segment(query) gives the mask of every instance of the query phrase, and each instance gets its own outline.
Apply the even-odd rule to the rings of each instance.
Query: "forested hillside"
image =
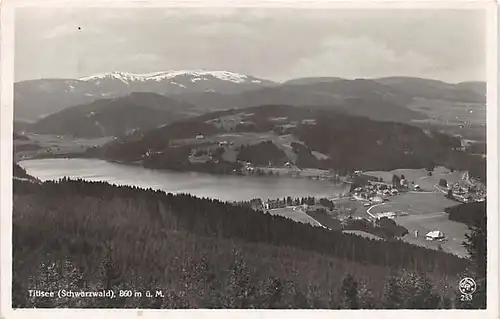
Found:
[[[438,251],[429,250],[399,241],[377,241],[315,227],[255,211],[244,205],[236,205],[185,195],[173,195],[158,191],[112,186],[106,183],[63,180],[59,182],[47,182],[41,185],[14,180],[13,243],[14,260],[13,287],[13,307],[118,307],[211,308],[418,308],[481,307],[481,303],[466,305],[457,300],[456,279],[465,273],[474,274],[475,263]],[[163,291],[164,298],[70,299],[28,299],[27,290],[36,288],[50,290],[62,288],[77,290],[122,289]]]
[[[16,178],[31,181],[37,181],[39,180],[30,175],[21,167],[16,163],[13,163],[13,169],[12,174],[14,178]]]
[[[45,117],[32,125],[28,130],[40,134],[70,135],[81,138],[94,138],[112,136],[119,136],[136,129],[151,129],[167,123],[171,123],[177,120],[189,117],[194,106],[187,103],[182,103],[155,93],[136,92],[126,96],[110,99],[100,99],[88,104],[84,104],[71,107]]]
[[[486,161],[484,157],[472,155],[460,150],[461,142],[459,138],[449,136],[437,131],[424,131],[419,128],[405,124],[390,122],[374,121],[368,118],[349,115],[320,108],[302,108],[280,105],[269,105],[252,108],[215,112],[185,121],[175,123],[154,130],[144,131],[106,145],[102,149],[92,150],[92,155],[108,159],[126,161],[140,161],[148,151],[151,157],[161,156],[162,160],[156,162],[164,162],[165,157],[174,156],[180,153],[175,151],[172,142],[178,139],[194,138],[198,134],[215,138],[227,133],[239,136],[251,134],[255,135],[269,133],[276,139],[289,133],[297,142],[302,142],[308,149],[295,144],[291,146],[299,158],[300,165],[304,167],[330,168],[345,172],[351,172],[355,170],[390,170],[400,168],[426,168],[442,165],[455,170],[468,170],[472,176],[486,180]],[[268,154],[253,149],[255,154],[250,155],[251,149],[244,150],[243,158],[252,158],[259,163],[268,163]],[[246,125],[239,124],[229,128],[216,124],[222,120],[243,115]],[[309,155],[314,150],[327,156],[317,161]],[[187,157],[181,157],[174,160],[186,162]],[[284,123],[277,124],[275,118],[282,118]]]

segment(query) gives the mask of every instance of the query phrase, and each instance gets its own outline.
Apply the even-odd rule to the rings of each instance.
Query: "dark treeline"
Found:
[[[426,168],[442,165],[452,169],[469,171],[470,175],[485,181],[486,177],[486,162],[484,158],[468,154],[459,150],[461,140],[438,132],[427,134],[418,128],[404,124],[389,122],[377,122],[361,117],[344,117],[336,115],[326,114],[317,120],[316,125],[302,125],[298,127],[294,134],[312,150],[315,150],[330,156],[327,166],[343,168],[350,170],[392,170],[398,168]]]
[[[436,308],[463,307],[456,293],[457,276],[470,273],[475,264],[443,252],[433,251],[396,241],[375,241],[294,222],[285,218],[256,212],[243,205],[232,205],[215,200],[201,199],[188,195],[172,195],[159,191],[113,186],[105,182],[64,181],[39,184],[14,181],[13,230],[13,307],[86,307],[197,308]],[[111,300],[104,298],[28,298],[27,289],[57,290],[62,289],[93,291],[102,289],[146,291],[163,290],[164,298],[118,298]],[[482,305],[470,304],[476,308]]]
[[[246,146],[242,145],[238,154],[237,158],[238,160],[250,162],[255,165],[262,166],[266,166],[270,163],[273,165],[283,165],[288,161],[286,156],[284,152],[280,149],[271,141],[265,141],[258,144]]]
[[[169,148],[168,151],[151,155],[143,158],[143,166],[147,168],[168,169],[182,171],[193,171],[217,174],[229,174],[240,168],[240,164],[225,161],[214,153],[214,159],[203,163],[191,163],[189,160],[189,156],[191,152],[190,147],[181,147]]]
[[[323,161],[319,160],[314,156],[309,148],[303,144],[292,142],[291,144],[293,151],[297,154],[297,158],[296,163],[299,168],[319,168],[323,169],[325,168],[329,168]]]
[[[365,219],[350,219],[346,220],[343,226],[343,230],[358,230],[366,232],[385,239],[393,239],[398,237],[402,237],[408,233],[408,231],[404,226],[398,225],[391,219],[384,217],[378,220],[375,225],[369,221]]]
[[[467,152],[473,154],[486,154],[487,146],[486,142],[474,142],[467,146]]]
[[[21,167],[16,163],[13,163],[13,175],[14,177],[25,178],[31,178],[31,176],[27,174],[27,172]]]
[[[468,224],[468,232],[465,240],[463,244],[467,251],[470,259],[473,265],[472,271],[477,285],[477,289],[472,302],[463,303],[461,307],[468,308],[473,308],[477,307],[484,308],[486,305],[486,295],[487,283],[486,279],[487,273],[487,208],[486,201],[479,203],[468,203],[459,205],[452,207],[447,210],[450,219]]]
[[[36,178],[28,174],[25,169],[24,169],[16,163],[13,163],[13,170],[12,172],[14,177],[25,179],[33,181],[39,181]]]
[[[446,208],[444,212],[448,213],[448,218],[451,220],[463,223],[469,226],[480,225],[484,223],[486,219],[486,201],[482,202],[477,202],[461,204]]]

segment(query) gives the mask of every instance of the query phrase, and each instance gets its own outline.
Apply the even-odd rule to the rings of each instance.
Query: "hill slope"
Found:
[[[14,181],[13,247],[13,307],[74,307],[219,308],[420,308],[461,307],[463,303],[455,302],[457,276],[469,266],[470,262],[442,252],[429,250],[398,241],[392,242],[373,240],[294,222],[285,218],[254,211],[244,205],[235,205],[184,195],[174,195],[156,191],[113,186],[103,183],[76,181],[47,182],[39,185]],[[162,290],[164,298],[97,298],[29,299],[24,291],[34,287],[41,289],[70,289],[78,291],[109,289]],[[385,285],[390,280],[399,291],[397,303],[391,299],[393,291]],[[357,292],[353,295],[345,291],[348,286]],[[52,263],[62,268],[49,268]],[[40,278],[35,283],[28,278]],[[42,279],[50,276],[50,282]]]
[[[71,135],[77,137],[90,138],[122,135],[134,129],[149,129],[190,116],[190,111],[195,107],[187,103],[183,103],[154,93],[133,93],[127,96],[111,99],[103,99],[87,104],[71,107],[39,120],[30,127],[30,131],[41,134]]]
[[[436,80],[407,77],[387,77],[385,78],[376,79],[377,82],[390,86],[412,96],[431,99],[435,99],[473,103],[486,103],[485,90],[482,94],[480,89],[481,84],[464,84],[451,84]]]

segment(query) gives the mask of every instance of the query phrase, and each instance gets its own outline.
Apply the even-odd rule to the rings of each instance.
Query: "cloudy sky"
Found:
[[[336,76],[348,78],[367,78],[397,75],[426,77],[452,82],[486,79],[484,11],[460,10],[372,10],[324,9],[320,10],[288,9],[181,9],[164,8],[119,9],[24,8],[16,10],[15,37],[15,81],[42,78],[75,78],[112,71],[124,71],[136,73],[184,69],[227,70],[280,81],[299,77],[322,76]]]

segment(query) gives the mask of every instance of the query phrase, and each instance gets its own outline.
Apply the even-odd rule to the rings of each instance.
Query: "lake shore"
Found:
[[[225,201],[244,201],[256,198],[269,199],[281,198],[289,196],[298,197],[312,196],[333,197],[348,190],[346,185],[340,184],[335,184],[322,180],[312,180],[305,178],[296,178],[284,176],[278,178],[265,176],[259,177],[254,177],[231,175],[216,175],[207,173],[174,171],[144,168],[138,165],[124,165],[96,159],[38,159],[21,161],[17,163],[29,173],[43,181],[50,180],[55,180],[65,177],[73,179],[79,178],[91,181],[104,181],[120,185],[129,185],[144,188],[160,189],[171,193],[189,193],[199,197],[213,198]]]

